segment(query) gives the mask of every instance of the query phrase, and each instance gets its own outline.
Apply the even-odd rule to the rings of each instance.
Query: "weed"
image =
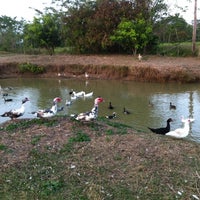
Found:
[[[28,128],[33,125],[37,124],[40,125],[44,125],[49,126],[47,127],[53,126],[57,124],[57,120],[56,119],[54,120],[35,119],[32,119],[30,120],[21,120],[17,122],[9,124],[8,126],[4,128],[6,132],[7,131],[11,132],[16,130],[17,129],[23,129]]]
[[[41,137],[44,137],[41,135],[36,135],[32,137],[31,142],[32,145],[35,145],[40,141]]]
[[[0,144],[0,151],[3,151],[7,149],[7,146],[6,146],[2,144]]]
[[[64,185],[64,184],[63,180],[46,180],[48,181],[43,181],[41,184],[42,192],[43,194],[48,195],[51,193],[54,193],[60,190]]]
[[[114,133],[115,132],[111,129],[107,130],[106,129],[106,134],[109,135],[113,135]]]
[[[91,140],[89,136],[86,134],[82,132],[78,132],[75,137],[71,137],[69,140],[69,142],[73,142],[71,143],[76,142],[86,142]]]
[[[23,63],[18,65],[19,69],[19,70],[21,73],[30,72],[36,74],[40,74],[45,72],[45,68],[37,65],[36,64],[28,63]]]

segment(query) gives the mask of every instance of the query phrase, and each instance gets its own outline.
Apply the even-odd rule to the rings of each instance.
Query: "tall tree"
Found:
[[[14,18],[13,18],[6,16],[1,16],[0,19],[0,49],[6,51],[20,51],[18,50],[22,48],[18,48],[22,46],[23,27],[25,22],[23,19],[19,21]]]
[[[26,45],[30,46],[34,48],[37,47],[46,48],[51,56],[54,52],[55,47],[60,45],[61,41],[60,34],[60,23],[59,18],[58,18],[53,14],[48,13],[43,15],[39,18],[34,18],[34,19],[33,23],[27,25],[24,34],[25,35],[24,37]]]
[[[135,55],[139,49],[140,52],[141,50],[142,52],[147,45],[148,43],[152,39],[153,35],[152,31],[152,27],[148,22],[141,18],[139,18],[134,21],[130,21],[124,20],[120,23],[117,29],[115,30],[114,35],[111,36],[111,40],[118,44],[119,45],[126,51],[128,50],[129,51],[131,50]]]

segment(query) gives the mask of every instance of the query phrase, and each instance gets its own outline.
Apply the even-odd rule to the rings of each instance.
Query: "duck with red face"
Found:
[[[94,105],[91,111],[83,113],[81,113],[76,116],[75,117],[76,120],[81,120],[90,121],[96,119],[98,116],[98,107],[99,103],[103,102],[105,100],[101,97],[97,97],[94,101]]]
[[[63,100],[59,97],[57,97],[53,99],[53,104],[51,108],[50,109],[40,110],[36,111],[38,112],[32,112],[33,115],[34,113],[37,117],[42,118],[52,117],[56,115],[58,110],[58,108],[57,103],[62,101]]]

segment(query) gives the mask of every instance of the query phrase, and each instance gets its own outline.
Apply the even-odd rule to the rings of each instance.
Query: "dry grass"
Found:
[[[30,63],[45,67],[46,73],[41,74],[36,77],[56,77],[58,73],[63,77],[68,78],[84,78],[85,72],[88,71],[90,78],[107,79],[119,79],[128,80],[145,81],[168,82],[172,81],[181,82],[199,82],[200,78],[200,65],[199,58],[191,57],[183,58],[151,56],[145,56],[141,63],[137,59],[137,57],[121,55],[112,55],[108,56],[98,55],[57,55],[53,56],[41,55],[5,55],[1,56],[0,63],[0,78],[23,76],[31,76],[31,73],[25,74],[20,74],[18,67],[17,67],[19,63]]]
[[[96,122],[86,122],[88,123],[74,121],[66,117],[58,117],[46,120],[20,120],[16,123],[12,122],[5,124],[1,129],[0,146],[2,147],[0,151],[0,162],[1,166],[0,175],[0,194],[3,199],[37,199],[108,199],[131,199],[194,199],[192,195],[200,196],[200,149],[198,144],[184,140],[178,140],[149,133],[139,133],[132,128],[124,125],[111,122],[104,119],[100,119]]]

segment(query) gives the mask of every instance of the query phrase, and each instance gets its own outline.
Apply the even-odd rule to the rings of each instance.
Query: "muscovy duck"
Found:
[[[84,97],[92,97],[93,96],[93,92],[85,93],[84,91],[83,96]]]
[[[5,98],[5,96],[3,96],[4,101],[5,103],[8,102],[10,102],[14,100],[10,98]]]
[[[150,128],[148,127],[151,131],[157,134],[160,134],[164,135],[170,131],[170,122],[174,121],[170,118],[167,120],[167,126],[162,128]]]
[[[80,97],[92,97],[93,96],[93,92],[86,93],[85,91],[76,92],[73,90],[72,89],[69,93],[71,97],[72,100],[74,100]]]
[[[114,113],[111,115],[106,116],[107,119],[112,119],[116,118],[116,112],[112,112]]]
[[[109,104],[108,109],[114,109],[114,107],[110,101]]]
[[[86,71],[85,73],[85,77],[86,79],[89,78],[89,75]]]
[[[172,109],[176,110],[176,106],[171,103],[173,102],[170,102],[170,109]]]
[[[138,60],[141,61],[142,61],[142,55],[140,53],[138,56]]]
[[[97,97],[94,101],[94,105],[91,111],[83,113],[81,113],[76,116],[75,117],[76,120],[81,120],[90,121],[96,119],[98,116],[98,107],[99,103],[103,102],[103,98],[101,97]]]
[[[183,124],[184,122],[184,126],[183,128],[179,128],[173,131],[171,131],[165,134],[168,136],[174,137],[177,138],[183,138],[188,136],[189,132],[189,124],[194,121],[194,119],[190,119],[190,118],[188,119],[182,119]]]
[[[36,112],[31,113],[33,114],[37,114],[35,115],[40,118],[44,118],[51,117],[57,114],[58,109],[57,104],[59,101],[60,103],[62,99],[59,97],[57,97],[53,99],[53,106],[50,108],[52,109],[40,110]]]
[[[4,113],[4,114],[1,115],[1,117],[8,117],[12,119],[12,120],[24,115],[25,111],[25,107],[24,104],[28,101],[30,100],[26,97],[26,98],[22,100],[22,104],[20,108],[18,109],[13,109],[9,111]]]
[[[131,114],[130,110],[129,112],[124,106],[123,111],[123,113],[129,115],[127,114]]]
[[[67,99],[65,105],[68,106],[70,106],[72,103],[72,101],[68,100]]]

